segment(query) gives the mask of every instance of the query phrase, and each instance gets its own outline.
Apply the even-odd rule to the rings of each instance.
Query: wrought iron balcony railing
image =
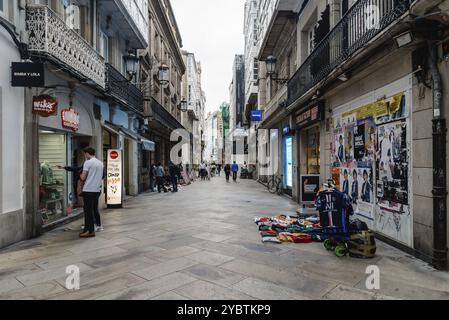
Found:
[[[355,54],[358,50],[362,48],[389,26],[397,19],[407,12],[410,7],[412,0],[360,0],[355,3],[341,20],[316,47],[290,80],[288,84],[288,105],[290,105],[300,98],[321,81],[325,79],[332,71]]]
[[[184,128],[180,122],[168,111],[157,101],[152,97],[151,98],[151,107],[154,120],[158,121],[171,130],[181,129],[185,129]]]
[[[110,64],[106,64],[107,69],[106,78],[106,91],[109,95],[122,104],[126,107],[135,112],[143,114],[144,110],[143,99],[143,94],[141,90],[133,84],[126,79],[123,75]]]
[[[105,88],[105,65],[104,60],[93,47],[76,32],[68,27],[66,23],[54,12],[47,6],[42,5],[28,5],[26,13],[26,25],[29,36],[29,50],[32,55],[45,56],[68,68],[73,73],[84,80],[92,80],[102,88]]]

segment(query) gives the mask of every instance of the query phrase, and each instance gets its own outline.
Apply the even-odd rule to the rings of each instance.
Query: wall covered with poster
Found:
[[[408,246],[412,246],[413,238],[411,199],[411,157],[410,102],[411,95],[409,88],[398,90],[397,86],[393,86],[395,91],[384,89],[384,93],[380,95],[381,89],[353,103],[337,108],[333,115],[333,121],[331,145],[331,158],[332,176],[341,190],[351,196],[357,216],[368,224],[370,228]]]

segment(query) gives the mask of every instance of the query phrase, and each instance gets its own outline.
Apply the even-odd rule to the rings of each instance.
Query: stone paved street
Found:
[[[373,260],[367,261],[348,258],[340,259],[326,251],[320,243],[304,244],[263,245],[254,222],[253,217],[295,212],[297,206],[286,198],[269,194],[263,186],[253,181],[226,184],[223,178],[216,178],[209,182],[197,182],[183,189],[177,194],[148,194],[126,201],[126,209],[103,212],[105,230],[94,239],[82,240],[78,238],[81,221],[77,221],[34,240],[23,242],[0,252],[0,299],[227,299],[231,300],[260,299],[387,299],[409,298],[449,299],[449,274],[436,271],[424,263],[378,241],[378,256]],[[381,290],[369,291],[365,289],[366,267],[371,264],[379,266],[381,273]],[[68,291],[65,287],[66,278],[65,271],[68,265],[77,265],[81,272],[81,288],[77,291]]]

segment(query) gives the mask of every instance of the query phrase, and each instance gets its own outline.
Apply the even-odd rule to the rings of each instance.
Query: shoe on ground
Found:
[[[95,233],[96,232],[91,232],[88,231],[80,233],[80,238],[91,238],[96,236]]]
[[[95,226],[95,232],[100,232],[104,231],[104,227],[102,226]]]

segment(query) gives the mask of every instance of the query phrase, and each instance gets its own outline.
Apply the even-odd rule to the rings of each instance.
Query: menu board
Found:
[[[111,208],[122,207],[122,150],[108,150],[107,167],[107,206]]]

